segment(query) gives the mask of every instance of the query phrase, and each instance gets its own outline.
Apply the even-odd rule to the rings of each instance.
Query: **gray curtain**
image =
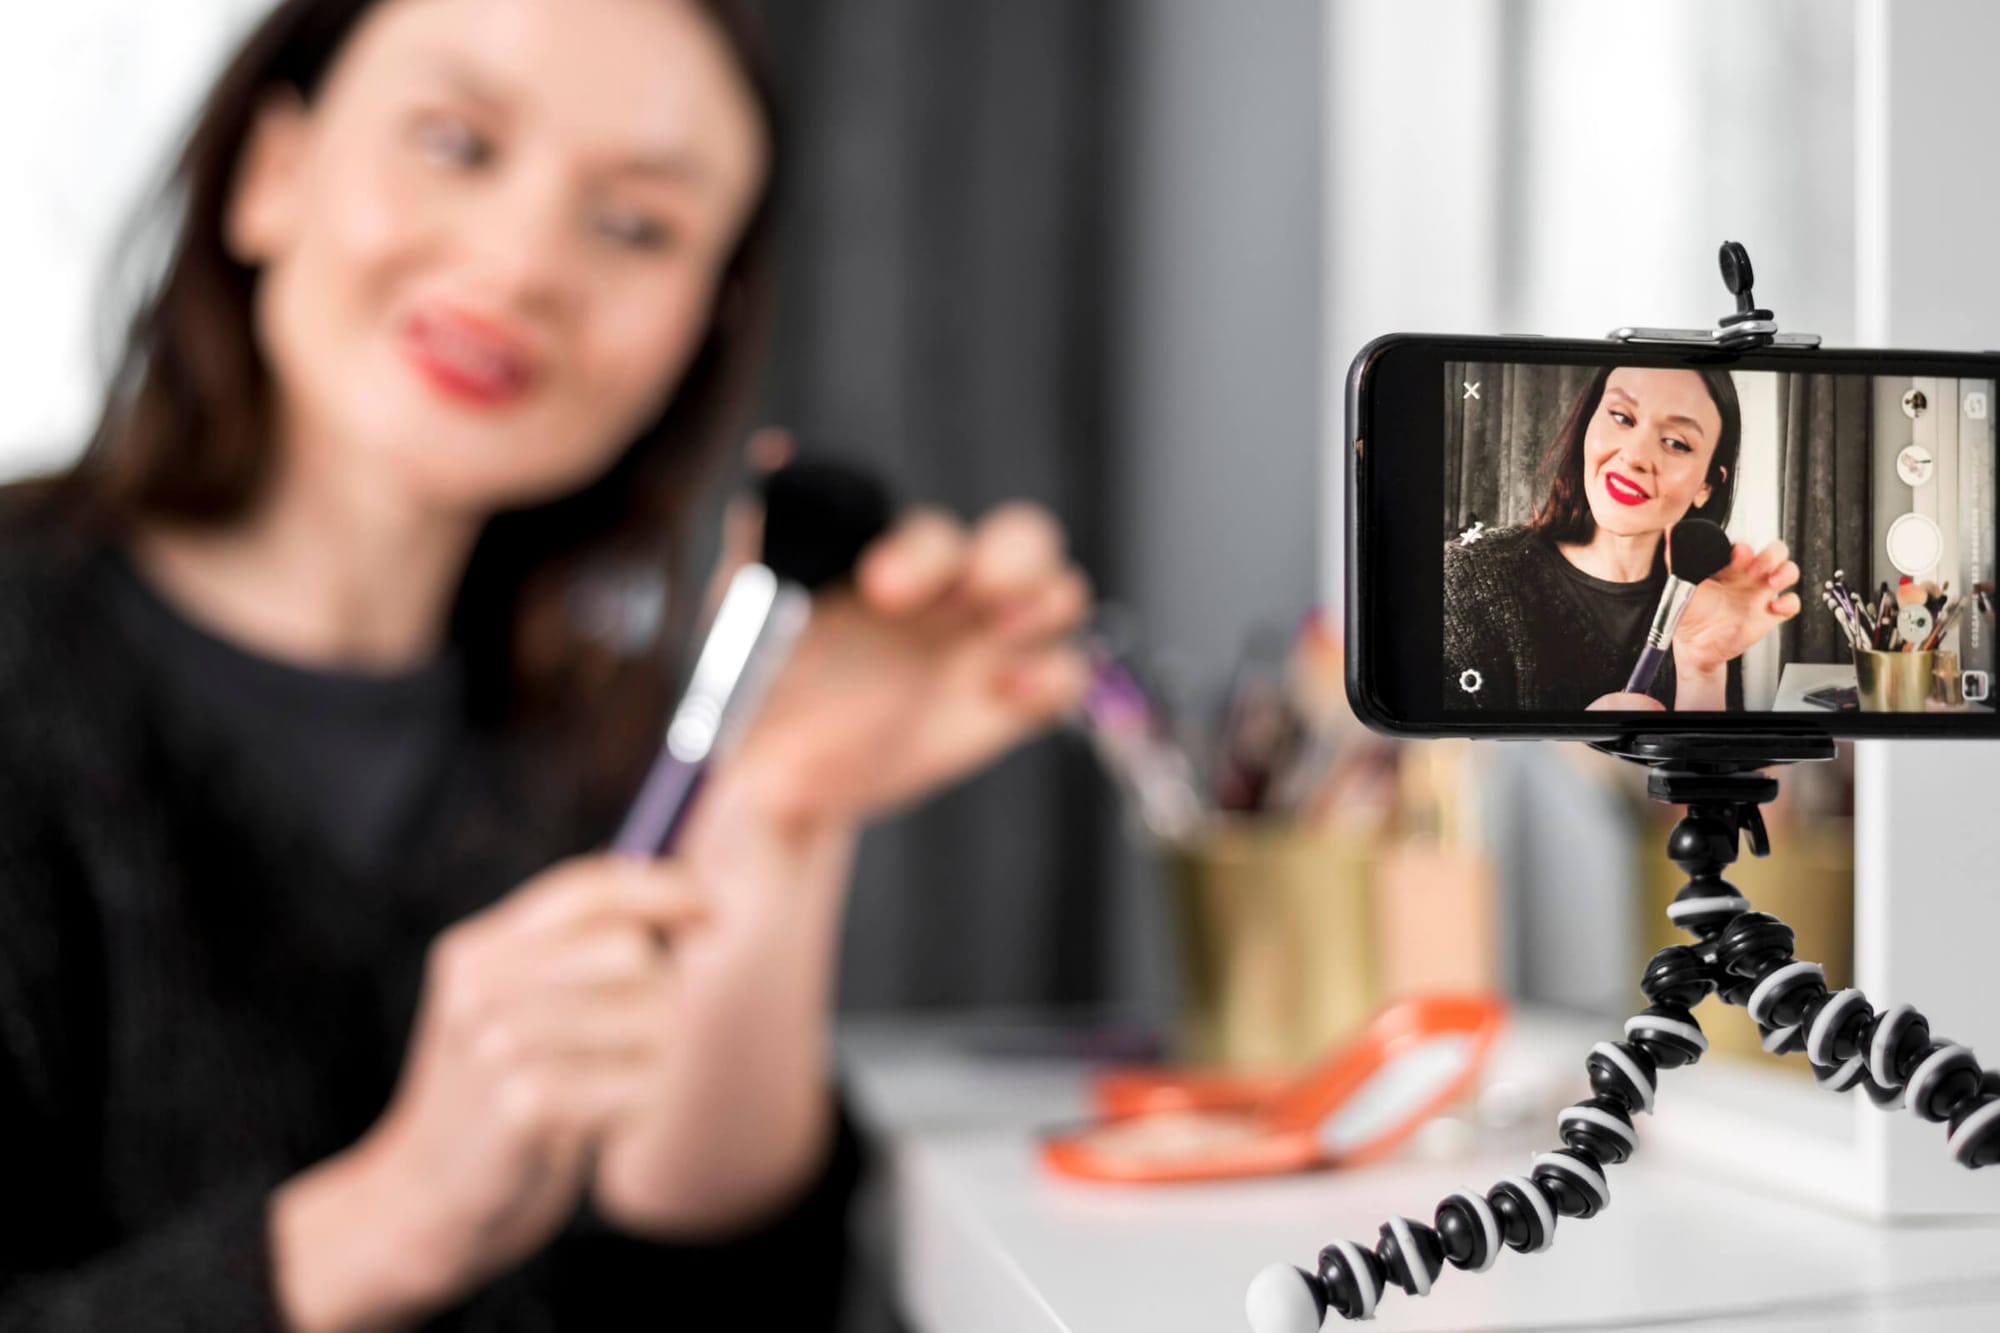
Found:
[[[1783,373],[1778,378],[1781,497],[1780,531],[1801,571],[1802,613],[1781,628],[1781,660],[1788,662],[1833,662],[1849,660],[1849,647],[1832,615],[1818,605],[1818,589],[1838,570],[1845,570],[1850,587],[1866,588],[1871,566],[1871,467],[1870,380],[1865,376]]]
[[[1448,363],[1445,369],[1443,510],[1443,538],[1449,538],[1479,520],[1491,528],[1525,522],[1534,515],[1547,491],[1544,457],[1578,397],[1595,373],[1594,368],[1486,363]],[[1477,385],[1477,397],[1468,392],[1469,385]]]
[[[766,8],[788,96],[790,143],[783,315],[766,416],[882,467],[901,495],[972,513],[1014,496],[1038,499],[1062,517],[1085,568],[1101,573],[1106,459],[1104,293],[1106,65],[1117,7],[1060,0],[772,0]],[[1111,796],[1082,747],[1057,737],[867,838],[850,910],[841,995],[847,1008],[1043,1005],[1102,1001],[1110,939],[1106,862],[1117,854]]]

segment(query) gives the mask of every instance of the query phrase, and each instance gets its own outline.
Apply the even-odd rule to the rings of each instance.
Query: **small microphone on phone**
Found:
[[[662,747],[611,845],[615,852],[655,857],[670,851],[712,757],[727,750],[745,727],[809,619],[812,594],[851,577],[863,551],[890,526],[891,504],[886,490],[875,477],[846,464],[821,459],[796,461],[769,474],[761,488],[764,507],[762,557],[735,572],[709,626],[685,690],[671,718]]]
[[[1721,527],[1705,519],[1689,518],[1675,524],[1666,534],[1666,559],[1668,577],[1642,653],[1625,687],[1626,693],[1648,694],[1670,645],[1678,622],[1697,586],[1729,565],[1734,545]]]

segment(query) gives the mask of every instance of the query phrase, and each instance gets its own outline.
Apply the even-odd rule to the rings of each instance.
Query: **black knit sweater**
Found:
[[[266,1201],[276,1184],[353,1143],[386,1107],[411,1028],[427,944],[450,923],[489,904],[554,859],[589,846],[591,818],[522,737],[470,729],[420,823],[417,854],[394,872],[362,878],[329,852],[317,827],[266,783],[225,731],[172,706],[151,664],[128,653],[89,573],[103,553],[62,527],[0,510],[0,1333],[255,1333],[278,1329],[266,1239]],[[468,1332],[669,1327],[706,1303],[767,1291],[788,1327],[830,1327],[842,1268],[841,1228],[856,1153],[845,1123],[834,1159],[806,1199],[764,1231],[729,1244],[681,1248],[622,1237],[582,1216],[553,1245],[431,1325]]]
[[[1581,711],[1602,695],[1623,691],[1644,648],[1651,617],[1638,625],[1630,641],[1614,642],[1587,606],[1580,604],[1576,581],[1567,574],[1565,558],[1548,537],[1527,526],[1482,530],[1476,537],[1462,536],[1446,543],[1443,568],[1443,699],[1446,710]],[[1674,660],[1670,650],[1650,693],[1671,709],[1675,699]],[[1726,695],[1730,710],[1742,708],[1740,662],[1728,664]]]

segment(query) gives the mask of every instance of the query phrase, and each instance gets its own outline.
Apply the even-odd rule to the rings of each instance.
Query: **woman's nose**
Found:
[[[556,314],[573,304],[581,288],[573,206],[560,187],[524,172],[492,201],[493,207],[466,219],[476,275],[486,297],[520,313]]]

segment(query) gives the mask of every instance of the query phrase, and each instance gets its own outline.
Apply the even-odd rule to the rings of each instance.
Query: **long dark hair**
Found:
[[[728,262],[706,336],[661,414],[635,437],[604,476],[565,499],[493,517],[472,554],[454,613],[453,636],[463,649],[474,708],[499,723],[542,722],[581,744],[595,775],[619,782],[656,738],[668,679],[665,636],[612,653],[571,614],[578,577],[591,569],[652,570],[663,581],[678,563],[692,509],[749,403],[764,354],[772,302],[779,116],[764,35],[748,0],[697,0],[732,52],[763,115],[772,150],[766,186]],[[164,259],[126,326],[101,416],[79,462],[45,489],[54,503],[113,538],[148,520],[224,527],[248,514],[272,473],[275,450],[270,373],[256,347],[252,303],[258,275],[225,248],[225,217],[239,165],[262,102],[287,87],[309,104],[346,41],[378,0],[284,0],[251,33],[208,94],[152,217],[167,219]]]
[[[1579,395],[1545,455],[1542,466],[1548,481],[1548,492],[1530,525],[1554,541],[1570,543],[1589,542],[1597,527],[1589,506],[1584,479],[1584,439],[1600,405],[1612,367],[1600,369]],[[1726,528],[1733,504],[1741,437],[1741,411],[1734,383],[1727,371],[1700,368],[1698,372],[1719,412],[1721,427],[1705,480],[1712,490],[1707,504],[1690,508],[1687,516],[1706,519]]]

